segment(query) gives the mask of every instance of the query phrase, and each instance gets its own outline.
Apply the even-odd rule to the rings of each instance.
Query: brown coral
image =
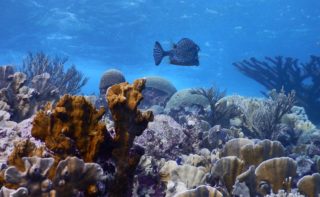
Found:
[[[86,196],[97,196],[98,192],[98,189],[91,189],[92,187],[95,188],[96,183],[105,179],[102,168],[98,164],[94,163],[84,163],[84,161],[75,157],[69,157],[65,160],[60,161],[58,165],[56,170],[56,174],[54,180],[54,187],[56,191],[56,196],[63,197],[67,197],[76,195],[78,191],[83,191]]]
[[[18,170],[22,171],[26,170],[25,167],[25,160],[24,162],[22,158],[25,157],[30,157],[35,156],[42,157],[42,156],[44,153],[44,147],[37,148],[35,144],[29,140],[23,140],[15,142],[13,151],[11,153],[8,158],[7,163],[7,164],[11,166],[15,166]]]
[[[218,160],[211,170],[211,174],[213,175],[213,178],[217,179],[225,185],[229,193],[231,193],[232,189],[232,187],[235,183],[236,177],[242,173],[244,169],[244,162],[238,158],[234,156],[228,156]]]
[[[241,157],[240,151],[242,147],[248,144],[252,144],[254,143],[250,140],[246,138],[234,138],[236,139],[229,140],[224,146],[221,152],[221,157],[231,156],[235,156],[239,158]]]
[[[108,105],[112,114],[115,126],[115,136],[113,140],[114,147],[112,154],[116,162],[116,173],[114,183],[110,191],[110,196],[122,196],[126,195],[124,191],[128,191],[129,183],[133,176],[134,171],[139,162],[141,156],[144,152],[139,148],[133,147],[133,142],[136,136],[142,135],[143,130],[147,128],[149,122],[153,120],[153,115],[151,111],[143,112],[137,109],[138,106],[143,97],[141,93],[145,85],[145,79],[134,80],[134,83],[130,86],[127,82],[114,85],[108,89],[107,96]]]
[[[151,111],[143,112],[137,109],[137,107],[142,99],[143,98],[141,92],[146,84],[144,79],[134,80],[134,84],[130,85],[126,82],[114,85],[108,89],[106,97],[115,125],[115,136],[113,140],[113,146],[112,155],[116,163],[116,170],[115,179],[110,189],[110,196],[124,196],[126,195],[124,191],[130,191],[129,184],[132,180],[134,171],[139,162],[140,158],[143,153],[142,149],[132,145],[135,137],[141,135],[143,131],[147,127],[148,123],[153,120],[153,115]]]
[[[259,186],[258,190],[260,193],[265,195],[268,191],[263,190],[265,184],[270,185],[274,193],[276,193],[281,189],[290,190],[291,186],[291,178],[295,176],[297,167],[296,162],[292,159],[288,157],[281,157],[279,158],[275,158],[267,160],[263,162],[256,168],[255,172],[257,180],[258,188]]]
[[[84,161],[89,162],[93,161],[98,152],[100,144],[104,141],[104,137],[106,130],[105,124],[99,122],[105,111],[103,107],[98,111],[82,96],[76,96],[64,95],[57,103],[55,107],[47,105],[46,110],[38,112],[33,122],[32,136],[45,142],[47,148],[51,150],[60,160],[72,155],[79,156],[84,159]]]
[[[297,185],[299,189],[299,191],[303,194],[307,195],[309,197],[318,197],[320,194],[320,174],[318,173],[314,173],[314,174],[306,176],[305,176],[298,181]]]
[[[284,156],[284,148],[280,142],[276,141],[272,141],[265,139],[267,140],[260,141],[256,144],[248,144],[241,147],[240,154],[240,158],[244,161],[246,166],[248,167],[251,165],[258,166],[261,162],[271,158],[280,157]]]

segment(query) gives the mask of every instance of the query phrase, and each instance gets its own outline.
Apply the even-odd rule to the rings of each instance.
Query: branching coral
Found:
[[[221,120],[227,116],[229,117],[229,118],[234,115],[235,109],[236,108],[229,107],[225,107],[226,103],[222,102],[218,103],[218,101],[226,95],[226,90],[222,91],[219,90],[215,85],[207,89],[201,88],[192,89],[191,91],[191,95],[192,94],[200,95],[207,99],[210,106],[210,113],[206,118],[211,125],[222,124]]]
[[[68,156],[79,156],[87,162],[92,162],[95,158],[99,150],[99,147],[104,140],[106,129],[105,124],[99,122],[105,112],[104,108],[100,108],[100,110],[96,110],[83,96],[75,96],[65,95],[56,103],[55,107],[48,105],[44,111],[39,111],[36,115],[34,119],[32,131],[32,136],[44,142],[47,148],[53,152],[55,156],[60,158],[58,160],[64,159]]]
[[[108,89],[106,97],[110,111],[111,111],[115,126],[115,136],[112,141],[113,147],[112,152],[112,156],[116,164],[116,171],[113,183],[110,187],[110,196],[125,196],[127,191],[130,193],[129,183],[132,182],[134,171],[138,164],[140,159],[144,152],[142,148],[133,144],[135,137],[141,135],[146,128],[149,122],[153,120],[153,115],[151,111],[143,112],[137,109],[137,107],[142,99],[143,98],[141,92],[146,84],[144,78],[139,80],[135,80],[131,86],[127,83],[122,83],[114,85]]]
[[[21,71],[27,75],[28,83],[30,83],[35,76],[47,73],[50,75],[49,83],[51,88],[52,87],[51,91],[55,89],[59,92],[59,95],[70,94],[74,94],[79,93],[82,87],[87,83],[88,79],[84,77],[82,73],[77,70],[74,65],[73,65],[65,71],[64,66],[68,59],[59,57],[52,58],[42,52],[39,52],[35,54],[29,53],[27,57],[23,60],[23,64],[21,70]]]
[[[292,92],[286,95],[284,91],[277,92],[274,90],[269,93],[269,98],[261,101],[257,101],[252,104],[244,105],[246,104],[240,104],[245,101],[239,101],[238,105],[240,109],[244,116],[245,128],[244,132],[249,136],[262,139],[275,139],[277,135],[277,131],[278,131],[277,127],[280,122],[282,117],[291,110],[295,102],[295,94],[296,93]]]
[[[273,58],[269,57],[266,57],[264,62],[256,59],[257,58],[253,58],[232,64],[235,66],[243,73],[249,77],[255,80],[264,86],[269,90],[275,89],[279,92],[283,87],[286,92],[290,92],[292,90],[296,90],[296,96],[298,101],[306,110],[311,120],[318,122],[320,121],[320,119],[318,115],[320,110],[320,103],[319,99],[320,93],[320,56],[311,56],[309,62],[305,63],[300,63],[298,59],[290,57],[277,56]]]
[[[40,108],[44,106],[46,102],[56,100],[58,95],[55,87],[50,87],[53,86],[49,83],[50,79],[50,75],[48,73],[44,73],[40,75],[37,75],[30,79],[27,78],[26,74],[19,72],[14,72],[13,67],[9,66],[0,67],[0,76],[0,109],[5,111],[10,112],[12,119],[17,122],[25,119],[29,117],[35,113]],[[28,80],[30,80],[30,84],[28,84]]]

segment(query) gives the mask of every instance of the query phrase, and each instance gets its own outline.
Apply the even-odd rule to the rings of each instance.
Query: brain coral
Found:
[[[109,69],[103,74],[100,80],[99,89],[100,89],[100,93],[101,95],[105,95],[107,89],[111,86],[115,84],[116,84],[120,83],[125,82],[125,78],[122,72],[116,69]]]
[[[171,82],[161,77],[153,76],[152,76],[144,78],[146,79],[146,83],[145,88],[142,93],[143,93],[144,99],[141,103],[141,107],[144,108],[149,108],[152,106],[157,105],[162,106],[164,107],[166,103],[173,94],[177,91],[176,89]]]
[[[148,88],[153,88],[164,92],[168,95],[170,96],[174,94],[177,91],[173,84],[169,81],[164,78],[156,76],[145,77],[146,81],[146,83],[145,87]]]
[[[209,102],[208,101],[204,96],[200,95],[196,95],[191,93],[191,90],[193,89],[186,89],[178,91],[174,94],[173,94],[169,101],[167,103],[165,109],[166,112],[170,112],[170,110],[175,108],[186,107],[194,105],[199,105],[205,108],[209,106]]]

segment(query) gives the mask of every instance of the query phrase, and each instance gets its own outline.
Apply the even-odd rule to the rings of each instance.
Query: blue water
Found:
[[[157,75],[170,79],[178,89],[190,87],[207,87],[215,84],[222,89],[226,88],[229,94],[236,93],[249,96],[260,95],[259,91],[263,89],[259,84],[245,77],[232,66],[233,62],[249,58],[280,55],[297,57],[304,60],[311,54],[320,54],[320,0],[165,0],[19,0],[0,0],[0,64],[19,64],[28,51],[36,52],[40,50],[52,55],[56,54],[69,57],[69,63],[74,64],[91,79],[83,89],[83,93],[88,94],[98,91],[99,79],[103,72],[111,68],[120,69],[125,75],[128,81],[144,76]],[[152,53],[154,42],[158,41],[163,44],[165,49],[169,49],[173,43],[183,37],[192,38],[201,48],[199,67],[185,67],[170,65],[166,59],[159,67],[154,65]]]

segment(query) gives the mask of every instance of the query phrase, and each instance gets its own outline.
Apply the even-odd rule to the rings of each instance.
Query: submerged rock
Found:
[[[142,135],[136,138],[135,142],[145,147],[146,151],[146,155],[153,156],[158,159],[162,158],[171,159],[175,160],[180,154],[187,152],[182,147],[187,146],[186,141],[188,136],[184,132],[184,128],[174,120],[174,119],[167,115],[157,115],[154,117],[154,121],[149,123],[148,128],[144,131]]]

